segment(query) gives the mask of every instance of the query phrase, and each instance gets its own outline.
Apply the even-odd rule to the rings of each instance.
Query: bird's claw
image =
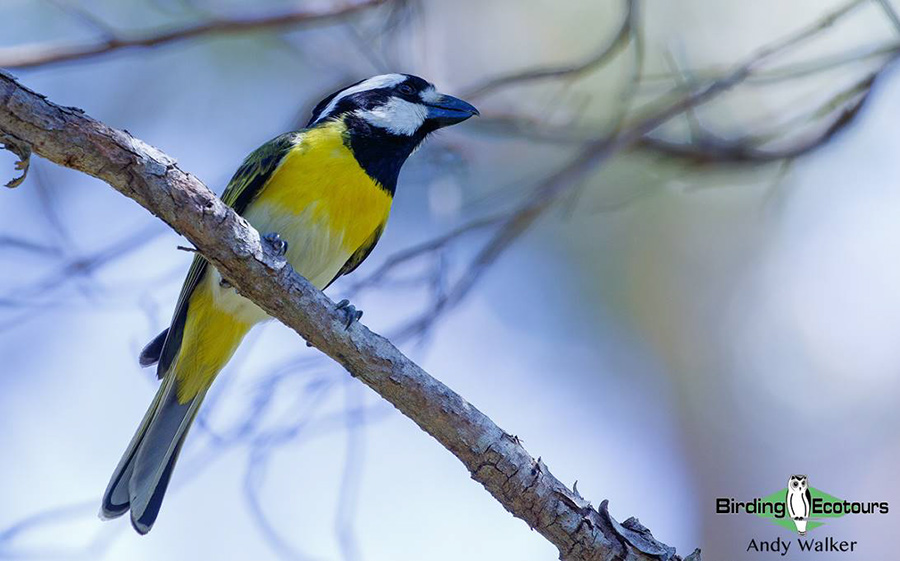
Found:
[[[272,248],[278,256],[283,256],[286,254],[288,247],[288,242],[282,239],[280,235],[276,232],[271,232],[266,234],[262,237]]]
[[[337,304],[336,309],[344,312],[345,316],[345,329],[349,329],[352,324],[359,321],[363,314],[363,310],[357,310],[356,307],[352,305],[348,299],[343,299]]]

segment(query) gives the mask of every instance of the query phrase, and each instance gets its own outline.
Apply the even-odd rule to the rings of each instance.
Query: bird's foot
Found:
[[[352,324],[359,321],[363,314],[363,311],[357,310],[355,306],[352,305],[348,299],[343,299],[337,304],[336,309],[344,312],[345,316],[345,329],[349,329]]]
[[[276,232],[270,232],[261,237],[266,242],[267,242],[279,257],[285,255],[288,249],[288,242],[282,239],[280,235]]]

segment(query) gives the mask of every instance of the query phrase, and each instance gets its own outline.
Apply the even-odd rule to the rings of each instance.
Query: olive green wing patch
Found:
[[[221,197],[223,202],[234,209],[238,214],[242,214],[262,189],[282,160],[294,145],[298,133],[290,132],[279,136],[261,146],[249,155],[235,173]],[[183,285],[175,310],[170,328],[162,348],[156,373],[160,379],[165,375],[178,353],[182,341],[190,297],[206,273],[209,264],[204,257],[196,254]]]
[[[221,197],[223,202],[234,209],[239,214],[243,214],[250,202],[261,192],[262,188],[285,156],[295,145],[297,136],[302,133],[291,132],[279,136],[262,145],[249,155],[235,173]]]

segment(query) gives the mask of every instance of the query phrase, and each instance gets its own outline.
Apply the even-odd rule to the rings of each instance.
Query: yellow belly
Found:
[[[391,195],[374,182],[359,166],[342,141],[343,124],[334,123],[305,133],[292,151],[288,154],[243,215],[262,234],[277,232],[288,244],[287,260],[293,268],[321,290],[333,279],[347,261],[387,220],[392,200]],[[253,325],[268,318],[265,312],[230,288],[221,287],[219,272],[211,267],[191,298],[181,349],[176,364],[179,401],[184,403],[209,386],[231,357],[245,335]]]

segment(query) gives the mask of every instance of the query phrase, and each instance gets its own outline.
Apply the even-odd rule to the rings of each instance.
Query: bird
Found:
[[[785,501],[787,505],[788,512],[794,523],[800,536],[805,536],[807,529],[807,524],[811,509],[811,493],[808,486],[808,479],[806,475],[791,475],[788,482]]]
[[[375,76],[342,88],[321,100],[315,107],[306,128],[277,136],[248,155],[227,185],[221,200],[248,221],[289,265],[322,291],[338,278],[354,271],[371,253],[386,227],[401,168],[406,160],[432,132],[480,114],[474,106],[458,98],[438,92],[433,84],[415,75],[394,73]],[[111,477],[102,499],[100,518],[113,519],[130,512],[131,524],[140,535],[149,532],[156,520],[180,450],[209,388],[253,326],[270,318],[262,309],[238,294],[228,281],[199,252],[194,258],[184,282],[169,327],[148,343],[139,356],[141,366],[156,366],[161,385]],[[346,315],[348,328],[363,314],[344,299],[337,305]]]

